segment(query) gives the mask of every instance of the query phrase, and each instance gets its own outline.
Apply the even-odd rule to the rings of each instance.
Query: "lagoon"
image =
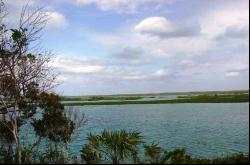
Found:
[[[86,137],[88,132],[98,133],[104,129],[113,130],[123,129],[140,131],[145,137],[146,142],[150,143],[152,142],[157,143],[161,146],[166,149],[186,148],[187,152],[194,157],[201,157],[212,158],[220,156],[223,156],[238,152],[249,153],[249,103],[208,103],[204,104],[170,104],[124,105],[101,105],[75,106],[74,109],[80,113],[84,112],[88,121],[79,129],[73,137],[69,147],[69,153],[79,155],[79,152],[86,141]]]

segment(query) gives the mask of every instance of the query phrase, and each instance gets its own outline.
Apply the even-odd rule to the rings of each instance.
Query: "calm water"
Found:
[[[238,152],[249,153],[249,103],[238,103],[228,104],[222,103],[224,104],[178,104],[174,105],[166,104],[142,105],[123,105],[101,106],[90,106],[76,107],[74,108],[80,112],[84,112],[87,118],[88,122],[81,128],[77,132],[74,136],[69,148],[71,154],[78,154],[85,142],[86,134],[89,132],[99,133],[102,129],[115,130],[123,129],[130,130],[136,130],[141,132],[145,137],[147,142],[154,142],[167,149],[186,148],[189,154],[195,157],[206,157],[210,158]]]

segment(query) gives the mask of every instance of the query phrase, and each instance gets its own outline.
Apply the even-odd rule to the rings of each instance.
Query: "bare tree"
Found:
[[[4,4],[2,0],[0,2],[0,22],[1,24],[2,20],[6,15],[6,9]]]
[[[32,117],[35,113],[40,101],[39,97],[42,93],[50,91],[54,86],[56,77],[53,73],[53,68],[48,64],[51,60],[51,54],[38,47],[37,43],[41,36],[41,32],[44,28],[48,19],[48,16],[45,11],[41,8],[29,11],[26,4],[21,13],[19,27],[16,29],[8,29],[3,25],[0,26],[0,41],[1,39],[0,48],[0,122],[0,126],[11,132],[13,136],[16,147],[16,152],[18,159],[18,163],[21,163],[21,148],[18,130],[21,124],[28,118]],[[0,3],[0,21],[5,15],[5,7],[2,1]]]

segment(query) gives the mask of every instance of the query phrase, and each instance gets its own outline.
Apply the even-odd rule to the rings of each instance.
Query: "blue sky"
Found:
[[[249,0],[243,0],[129,0],[29,0],[29,8],[44,7],[46,11],[51,16],[44,33],[42,40],[45,48],[52,51],[56,56],[52,64],[56,71],[60,73],[58,80],[61,84],[56,90],[59,94],[68,95],[86,95],[132,93],[188,91],[226,90],[249,89]],[[11,25],[16,22],[22,6],[28,1],[24,0],[5,0],[9,13],[6,22]]]

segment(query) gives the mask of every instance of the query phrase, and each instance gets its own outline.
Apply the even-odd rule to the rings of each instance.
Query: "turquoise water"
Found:
[[[85,138],[88,132],[98,133],[104,129],[113,130],[123,129],[140,131],[145,137],[146,141],[150,143],[153,142],[157,143],[165,149],[186,148],[189,154],[195,157],[204,157],[211,158],[230,154],[238,152],[249,153],[249,103],[237,103],[227,104],[224,103],[220,104],[165,104],[143,105],[128,105],[90,106],[74,107],[74,109],[80,112],[84,112],[88,121],[84,126],[80,128],[73,137],[72,141],[69,146],[69,153],[78,155],[81,148],[86,142]]]

